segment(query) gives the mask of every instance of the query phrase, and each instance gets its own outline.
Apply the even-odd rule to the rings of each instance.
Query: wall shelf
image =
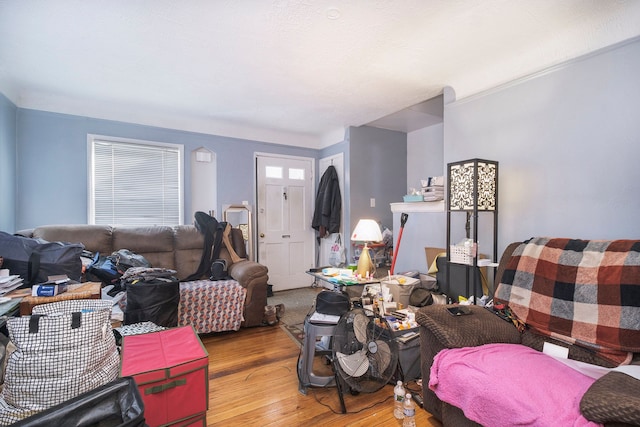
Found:
[[[405,213],[428,212],[445,212],[445,205],[444,201],[437,201],[435,202],[410,202],[406,203],[402,202],[396,203],[391,203],[390,205],[392,213]]]

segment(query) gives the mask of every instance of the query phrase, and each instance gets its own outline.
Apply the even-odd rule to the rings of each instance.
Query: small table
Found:
[[[332,289],[335,291],[344,291],[351,297],[357,297],[361,295],[365,285],[370,284],[375,284],[380,282],[380,279],[373,278],[357,280],[358,279],[335,276],[326,276],[321,272],[307,271],[306,273],[314,277],[314,283],[321,281],[332,285]],[[323,287],[327,287],[324,284]]]
[[[31,288],[27,288],[19,289],[11,292],[6,296],[22,296],[20,303],[20,315],[22,316],[31,314],[33,307],[37,305],[55,302],[64,300],[81,299],[101,299],[101,282],[84,282],[86,283],[72,284],[68,285],[66,292],[51,297],[31,296]]]

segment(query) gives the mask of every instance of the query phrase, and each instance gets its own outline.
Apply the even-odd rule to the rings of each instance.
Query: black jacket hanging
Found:
[[[336,233],[340,231],[341,215],[341,195],[337,172],[334,166],[330,165],[324,173],[321,179],[316,197],[314,214],[311,227],[318,231],[319,237],[323,237],[330,233]]]

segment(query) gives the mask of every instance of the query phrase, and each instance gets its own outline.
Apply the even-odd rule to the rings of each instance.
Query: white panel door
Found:
[[[265,155],[258,155],[256,164],[257,176],[257,211],[258,261],[269,268],[269,282],[276,291],[310,286],[314,279],[305,272],[314,266],[314,231],[311,227],[313,199],[313,160],[304,158],[276,157]]]

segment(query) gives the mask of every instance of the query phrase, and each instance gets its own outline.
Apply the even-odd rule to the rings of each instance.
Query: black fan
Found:
[[[341,379],[351,388],[352,392],[375,392],[387,384],[396,371],[398,360],[397,342],[391,336],[390,328],[385,319],[376,317],[370,312],[363,309],[354,309],[342,315],[336,326],[333,338],[333,360],[334,368]]]

